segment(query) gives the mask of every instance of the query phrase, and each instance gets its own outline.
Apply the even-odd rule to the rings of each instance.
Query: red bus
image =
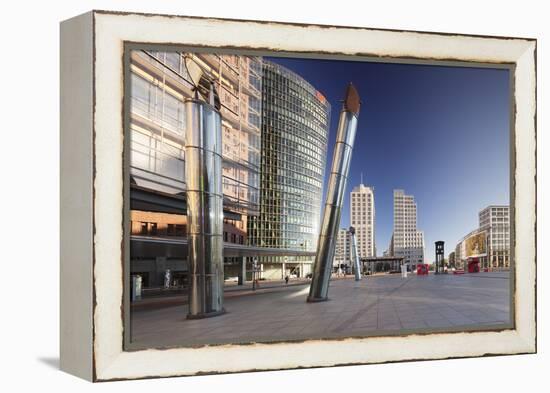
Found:
[[[467,259],[467,269],[468,273],[479,273],[480,271],[480,263],[479,258],[475,257],[472,257]]]
[[[427,264],[417,264],[417,275],[428,275],[429,273],[429,265]]]

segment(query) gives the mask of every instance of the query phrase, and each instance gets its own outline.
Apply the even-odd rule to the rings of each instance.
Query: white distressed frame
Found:
[[[93,28],[86,40],[92,39],[93,74],[89,81],[94,104],[92,129],[84,127],[81,133],[93,142],[87,158],[92,163],[93,203],[85,213],[93,215],[93,253],[81,263],[85,269],[89,259],[93,264],[92,292],[85,290],[74,294],[80,300],[62,304],[62,329],[70,327],[79,311],[85,319],[90,309],[93,314],[93,329],[73,335],[62,347],[61,360],[62,368],[91,380],[131,379],[148,377],[328,366],[499,354],[532,353],[536,351],[536,163],[536,40],[379,30],[362,28],[334,27],[152,15],[92,12],[62,23],[67,24],[79,19]],[[315,52],[383,57],[515,64],[513,85],[515,89],[515,172],[512,177],[515,212],[515,315],[515,329],[499,331],[422,334],[392,337],[353,338],[338,340],[312,340],[300,343],[226,345],[197,348],[153,349],[123,352],[123,265],[122,261],[123,227],[123,58],[124,42],[273,50],[289,52]],[[91,338],[93,347],[86,351],[74,347],[82,337]],[[64,358],[76,362],[77,366],[63,366]],[[85,283],[90,271],[85,271],[80,278]],[[62,249],[70,247],[62,236]],[[62,260],[62,282],[71,279],[64,276]],[[70,159],[61,166],[71,167]],[[80,312],[75,304],[85,305]]]

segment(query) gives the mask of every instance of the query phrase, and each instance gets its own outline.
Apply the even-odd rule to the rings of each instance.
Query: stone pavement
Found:
[[[397,275],[365,277],[359,283],[352,280],[332,280],[329,291],[329,302],[305,303],[310,285],[296,285],[273,291],[255,293],[245,296],[227,298],[225,302],[226,314],[216,317],[198,320],[186,320],[187,306],[183,305],[155,309],[133,310],[131,315],[132,327],[132,348],[188,346],[198,346],[212,344],[278,341],[412,333],[417,332],[475,329],[504,328],[510,324],[510,284],[508,271],[459,275],[436,275],[422,276],[410,275],[406,280]]]
[[[225,299],[236,296],[242,296],[261,293],[276,290],[285,289],[282,287],[289,287],[299,285],[309,285],[311,280],[305,279],[291,279],[288,284],[283,280],[279,280],[259,281],[255,290],[251,281],[247,281],[244,285],[237,285],[237,283],[225,283],[224,289]],[[132,311],[146,309],[168,307],[178,305],[184,305],[188,304],[186,291],[181,291],[180,293],[174,294],[146,297],[132,302],[131,307]]]

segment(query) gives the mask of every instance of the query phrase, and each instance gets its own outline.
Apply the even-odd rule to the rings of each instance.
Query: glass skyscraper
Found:
[[[260,215],[249,218],[248,236],[249,244],[257,246],[310,251],[315,251],[319,226],[330,117],[330,104],[319,91],[297,74],[264,58],[262,65],[262,116],[260,190]],[[264,264],[267,277],[269,278],[269,265],[284,262],[295,263],[311,261],[311,257],[263,257],[259,261]],[[302,275],[309,271],[309,267],[302,266]],[[272,271],[276,271],[280,272],[280,267],[272,266]]]

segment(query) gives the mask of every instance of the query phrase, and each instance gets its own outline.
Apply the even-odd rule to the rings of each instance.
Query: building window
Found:
[[[157,223],[141,222],[140,225],[140,235],[147,236],[147,235],[156,236],[157,234]]]

